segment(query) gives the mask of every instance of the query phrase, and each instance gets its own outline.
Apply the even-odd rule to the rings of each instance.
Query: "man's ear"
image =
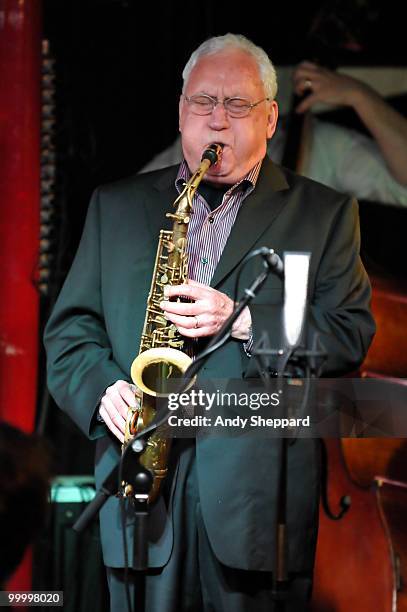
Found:
[[[180,95],[179,104],[179,131],[181,132],[182,125],[181,127],[182,120],[182,116],[184,107],[184,99],[182,94]]]
[[[268,139],[272,137],[276,129],[278,117],[278,105],[277,103],[274,99],[270,104],[268,119],[267,128],[267,137]]]

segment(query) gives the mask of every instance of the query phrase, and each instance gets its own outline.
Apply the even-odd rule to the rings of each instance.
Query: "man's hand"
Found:
[[[311,93],[296,107],[296,112],[303,113],[319,102],[332,105],[351,106],[355,105],[359,95],[363,94],[364,90],[369,89],[363,83],[349,76],[337,73],[307,61],[304,61],[298,65],[293,74],[294,90],[297,95],[302,95],[308,91]]]
[[[213,288],[189,279],[188,284],[165,287],[165,300],[160,305],[164,312],[167,319],[176,325],[180,333],[184,336],[192,338],[211,336],[217,333],[234,309],[234,303],[227,295]],[[232,337],[244,340],[248,340],[251,321],[250,310],[246,308],[235,323],[232,329]],[[170,302],[169,297],[184,296],[194,300],[190,303]]]
[[[407,121],[405,117],[389,105],[379,94],[366,84],[352,77],[328,70],[310,62],[303,61],[295,70],[293,76],[295,92],[300,95],[309,90],[310,94],[304,98],[296,108],[297,113],[304,113],[318,102],[352,107],[362,122],[376,141],[390,172],[394,179],[402,185],[407,187]],[[381,179],[379,177],[379,189]]]
[[[123,443],[124,441],[125,424],[129,407],[138,407],[142,393],[136,386],[123,380],[119,380],[107,388],[105,393],[102,398],[100,404],[99,413],[109,430]]]

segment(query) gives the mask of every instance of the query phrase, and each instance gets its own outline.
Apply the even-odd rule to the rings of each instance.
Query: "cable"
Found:
[[[126,511],[125,504],[127,500],[124,496],[120,495],[119,499],[121,520],[122,534],[123,541],[124,561],[124,583],[126,595],[126,599],[128,612],[133,612],[131,601],[129,582],[129,567],[128,552],[126,532]],[[118,485],[118,490],[120,491],[122,481],[123,481],[122,471],[123,467],[123,461],[120,462]]]

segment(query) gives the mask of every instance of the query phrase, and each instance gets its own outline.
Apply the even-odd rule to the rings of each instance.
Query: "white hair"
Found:
[[[203,42],[192,54],[184,68],[182,75],[185,86],[192,70],[200,58],[207,55],[215,54],[227,48],[238,49],[242,50],[249,54],[255,59],[258,66],[260,76],[263,83],[266,96],[271,99],[274,99],[277,93],[277,79],[275,69],[270,59],[265,51],[243,35],[228,33],[222,36],[213,37]]]

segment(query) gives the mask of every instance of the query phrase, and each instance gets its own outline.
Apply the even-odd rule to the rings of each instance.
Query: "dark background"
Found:
[[[361,2],[266,2],[216,2],[209,0],[201,3],[173,0],[169,2],[137,2],[129,0],[46,0],[44,4],[44,35],[50,42],[51,53],[55,57],[58,88],[57,108],[58,116],[58,152],[71,190],[80,182],[80,192],[88,191],[96,185],[136,171],[156,153],[172,142],[176,135],[178,99],[181,87],[181,71],[193,49],[206,38],[229,31],[243,33],[265,48],[275,64],[294,64],[309,53],[309,38],[311,26],[322,7],[327,6],[322,36],[326,49],[320,46],[321,59],[328,62],[334,55],[334,63],[380,65],[402,65],[406,63],[404,24],[394,2],[364,1],[362,10],[357,8]],[[326,15],[331,11],[336,12],[363,48],[357,53],[344,50],[342,26]]]
[[[170,144],[177,135],[177,116],[182,70],[191,53],[204,39],[230,31],[244,34],[266,50],[276,65],[292,65],[306,57],[334,65],[406,65],[404,19],[396,2],[367,1],[253,2],[183,2],[176,0],[168,2],[137,2],[129,0],[45,0],[43,4],[44,38],[49,39],[51,56],[55,59],[56,90],[55,103],[56,122],[53,139],[56,155],[55,203],[57,212],[51,238],[55,254],[49,294],[42,302],[42,317],[45,321],[74,255],[81,232],[91,192],[98,185],[136,172],[157,153]],[[78,446],[72,441],[78,434],[75,427],[50,404],[49,396],[44,395],[39,413],[50,408],[44,427],[55,443],[58,473],[92,472],[92,444]],[[371,206],[362,210],[363,225],[371,223],[366,242],[376,249],[387,224],[394,243],[393,227],[401,227],[397,211]],[[316,16],[322,13],[322,20],[316,27]],[[41,378],[41,390],[46,386]]]

